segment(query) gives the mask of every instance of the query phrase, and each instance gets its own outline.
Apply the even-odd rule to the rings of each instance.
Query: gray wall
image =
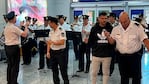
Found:
[[[4,24],[5,22],[3,18],[3,15],[6,14],[7,9],[6,0],[0,0],[0,36],[3,30]]]
[[[63,15],[67,16],[67,22],[71,21],[70,20],[70,4],[71,0],[47,0],[48,2],[48,15],[53,16],[59,15]]]

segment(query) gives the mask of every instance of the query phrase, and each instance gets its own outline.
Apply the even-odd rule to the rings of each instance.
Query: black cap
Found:
[[[2,16],[6,19],[7,19],[6,14],[5,14]]]
[[[61,18],[65,19],[65,16],[63,15],[57,15],[55,16],[59,19]]]
[[[109,17],[116,17],[116,14],[115,13],[111,13],[110,12]]]
[[[9,21],[10,20],[11,20],[16,16],[14,11],[12,11],[10,12],[6,15],[6,17]]]
[[[44,18],[44,21],[48,21],[49,20],[49,16],[42,17]]]
[[[25,18],[27,21],[31,20],[31,17],[27,16]]]
[[[88,19],[90,17],[87,15],[82,15],[83,19]]]
[[[74,16],[74,19],[78,18],[78,16]]]
[[[65,16],[63,17],[66,22],[67,17]]]
[[[58,23],[58,19],[56,17],[52,17],[50,16],[49,15],[48,20],[55,23]]]
[[[144,17],[143,13],[141,13],[140,12],[139,17]]]
[[[32,18],[32,21],[35,22],[37,21],[37,18]]]

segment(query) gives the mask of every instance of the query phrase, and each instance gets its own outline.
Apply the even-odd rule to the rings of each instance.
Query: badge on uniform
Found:
[[[64,34],[64,32],[61,33],[62,37],[66,36]]]

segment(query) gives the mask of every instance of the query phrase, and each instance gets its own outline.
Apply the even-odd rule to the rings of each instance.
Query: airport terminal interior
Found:
[[[1,42],[1,38],[3,34],[4,26],[5,28],[6,23],[4,19],[4,15],[6,15],[11,11],[15,11],[16,16],[18,21],[16,21],[16,26],[20,25],[20,22],[25,20],[25,17],[28,16],[32,18],[36,18],[37,20],[36,25],[37,28],[44,24],[44,20],[46,20],[45,16],[57,17],[57,15],[62,15],[63,19],[65,16],[65,21],[73,32],[72,25],[75,15],[79,18],[80,23],[84,21],[82,15],[86,15],[88,16],[89,24],[92,26],[96,23],[99,13],[103,12],[103,11],[110,15],[110,13],[114,13],[118,22],[118,20],[120,13],[124,11],[127,12],[131,20],[136,20],[136,18],[139,18],[139,15],[143,15],[144,20],[145,19],[147,26],[145,29],[146,34],[149,36],[149,1],[147,0],[0,0],[0,52],[0,84],[7,84],[7,57],[2,55],[5,55],[5,51],[4,46]],[[54,84],[53,81],[53,75],[52,70],[51,68],[46,66],[46,61],[45,62],[45,66],[43,69],[39,69],[39,62],[40,56],[39,49],[39,45],[38,36],[36,39],[37,45],[35,51],[37,52],[32,56],[31,57],[31,63],[27,64],[22,64],[24,63],[23,56],[22,52],[19,53],[21,54],[20,59],[19,72],[17,82],[18,80],[18,84]],[[75,45],[73,44],[75,40],[69,39],[68,40],[68,45],[69,43],[68,50],[68,76],[70,83],[71,84],[92,84],[91,81],[91,67],[87,73],[84,71],[77,71],[79,70],[78,65],[79,67],[79,58],[76,58],[74,49]],[[144,48],[141,61],[141,76],[142,74],[141,84],[149,84],[149,53],[145,47]],[[120,76],[118,64],[116,61],[114,64],[114,70],[112,74],[110,75],[109,79],[108,84],[121,84],[120,81]],[[101,74],[98,74],[97,79],[97,83],[95,84],[102,84],[103,80]],[[60,84],[64,84],[62,77],[60,72],[59,74],[60,80]],[[90,53],[90,60],[92,64],[92,53]],[[87,60],[85,58],[84,60],[84,64],[86,64]],[[21,12],[24,9],[26,9],[25,13]],[[131,82],[128,84],[132,84],[132,81],[128,81]],[[46,59],[46,53],[44,57]],[[21,46],[20,49],[22,51]],[[36,35],[38,34],[33,34]]]

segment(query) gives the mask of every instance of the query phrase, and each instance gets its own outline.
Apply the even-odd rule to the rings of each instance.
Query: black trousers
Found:
[[[85,44],[84,41],[80,46],[80,50],[79,63],[79,70],[84,70],[84,54],[86,54],[86,71],[89,71],[90,65],[90,49],[89,44]]]
[[[119,52],[118,57],[118,64],[121,77],[121,84],[129,84],[129,78],[132,78],[132,84],[141,84],[141,63],[142,53],[141,55],[138,51],[137,53],[131,54],[120,54]]]
[[[69,42],[70,41],[66,40],[66,46],[65,51],[66,55],[65,53],[66,57],[65,56],[66,59],[66,63],[68,68],[69,55]]]
[[[65,49],[60,49],[62,50],[50,50],[50,54],[51,58],[50,57],[52,65],[53,78],[54,84],[60,84],[59,73],[59,69],[60,67],[60,70],[62,77],[64,81],[64,84],[69,84],[69,81],[67,71],[66,56]],[[59,65],[59,68],[58,67]]]
[[[7,73],[7,78],[8,84],[18,84],[17,81],[17,79],[19,71],[20,56],[20,49],[18,45],[6,46],[8,45],[5,46],[6,50],[6,54],[8,58],[8,62]]]
[[[31,47],[32,49],[31,42],[29,40],[28,42],[22,45],[22,49],[23,59],[23,64],[26,64],[27,65],[31,63]]]
[[[47,46],[45,42],[44,41],[40,41],[39,44],[39,57],[40,55],[39,60],[39,68],[43,69],[45,65],[45,55],[47,48]],[[46,63],[48,68],[50,68],[51,64],[50,66],[51,62],[50,64],[50,58],[49,60],[46,56]]]
[[[76,61],[78,58],[79,60],[79,54],[80,52],[79,47],[82,39],[81,38],[79,35],[74,35],[73,38],[73,45],[75,56]]]

